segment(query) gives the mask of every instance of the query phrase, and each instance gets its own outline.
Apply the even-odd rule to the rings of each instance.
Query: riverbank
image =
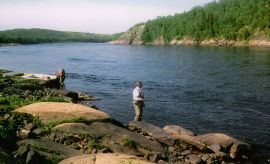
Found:
[[[138,37],[134,40],[135,39],[126,37],[128,38],[123,37],[122,39],[120,36],[120,39],[115,41],[110,42],[110,44],[119,45],[149,45],[162,46],[166,45],[171,46],[187,46],[185,45],[192,46],[212,46],[219,47],[217,46],[236,47],[270,47],[270,40],[266,39],[259,39],[245,40],[237,41],[233,40],[217,39],[211,39],[199,41],[200,40],[192,39],[188,38],[179,40],[175,39],[169,42],[167,42],[162,38],[160,38],[152,42],[148,43],[143,43],[143,41],[138,39]]]
[[[4,163],[14,161],[23,163],[27,162],[44,161],[51,163],[56,163],[60,161],[63,163],[77,162],[87,159],[91,162],[102,163],[102,159],[114,160],[119,163],[121,161],[143,163],[175,163],[179,162],[194,163],[239,163],[251,162],[258,163],[258,160],[266,162],[268,158],[265,156],[258,158],[257,154],[252,150],[252,146],[227,135],[218,133],[212,133],[197,135],[190,131],[179,126],[167,126],[160,128],[145,122],[130,122],[128,126],[123,125],[102,111],[78,104],[73,104],[83,101],[87,98],[93,101],[93,97],[68,91],[61,91],[54,89],[54,85],[49,87],[42,85],[35,80],[24,80],[19,77],[3,77],[2,74],[6,71],[0,71],[1,113],[1,160],[3,159]],[[8,140],[10,144],[4,143]]]

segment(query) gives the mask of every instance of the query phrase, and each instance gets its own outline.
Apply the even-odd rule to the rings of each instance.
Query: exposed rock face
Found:
[[[143,44],[142,39],[141,41],[141,36],[144,30],[145,25],[139,25],[135,26],[131,28],[118,39],[118,40],[110,42],[112,44],[126,44],[135,45],[139,45]]]
[[[41,121],[45,123],[54,122],[71,119],[78,118],[82,118],[90,122],[93,121],[101,120],[106,120],[111,119],[109,115],[105,113],[85,106],[78,104],[67,103],[51,102],[40,102],[42,103],[37,103],[25,106],[20,108],[16,110],[17,112],[28,113],[39,117]]]
[[[118,154],[108,153],[106,154],[87,155],[78,156],[67,159],[60,162],[59,164],[131,164],[129,163],[136,164],[153,164],[139,158],[135,156],[126,155],[122,154]]]
[[[64,142],[68,140],[64,136],[70,136],[74,135],[81,136],[87,136],[87,138],[83,138],[80,140],[78,136],[76,139],[80,145],[82,145],[83,152],[91,152],[93,148],[87,146],[92,141],[90,140],[96,139],[96,142],[106,147],[112,151],[117,153],[121,153],[140,156],[144,156],[149,155],[149,157],[153,156],[155,153],[159,153],[161,156],[165,156],[165,151],[161,145],[156,141],[152,141],[143,136],[128,130],[115,125],[111,123],[97,122],[91,123],[93,124],[88,125],[81,123],[67,123],[59,125],[55,127],[51,130],[51,139],[54,139],[54,141]]]

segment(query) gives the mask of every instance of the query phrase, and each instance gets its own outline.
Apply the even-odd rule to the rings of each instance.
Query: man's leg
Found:
[[[142,119],[142,107],[138,105],[135,105],[134,103],[135,112],[135,116],[134,120],[137,121],[141,121]]]

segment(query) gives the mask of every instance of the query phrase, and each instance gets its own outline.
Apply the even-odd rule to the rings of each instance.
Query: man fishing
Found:
[[[143,85],[142,81],[137,81],[136,84],[136,86],[133,91],[133,101],[132,101],[134,106],[135,112],[135,116],[134,120],[137,121],[141,121],[142,119],[142,113],[144,106],[144,96],[142,92],[142,89]]]

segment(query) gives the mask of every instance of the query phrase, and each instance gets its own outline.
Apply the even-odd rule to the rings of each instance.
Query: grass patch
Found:
[[[106,146],[104,146],[98,139],[94,139],[92,140],[88,143],[88,147],[92,150],[95,149],[100,150],[104,148],[106,148]]]
[[[28,105],[32,103],[31,101],[26,100],[14,95],[5,97],[0,95],[0,109],[6,112],[8,112],[16,109],[23,106]]]
[[[136,149],[138,144],[134,141],[128,138],[124,138],[122,141],[122,143],[123,145],[133,149]]]
[[[53,97],[49,96],[51,97],[44,97],[38,101],[43,102],[69,102],[64,99],[65,98],[59,97]]]

